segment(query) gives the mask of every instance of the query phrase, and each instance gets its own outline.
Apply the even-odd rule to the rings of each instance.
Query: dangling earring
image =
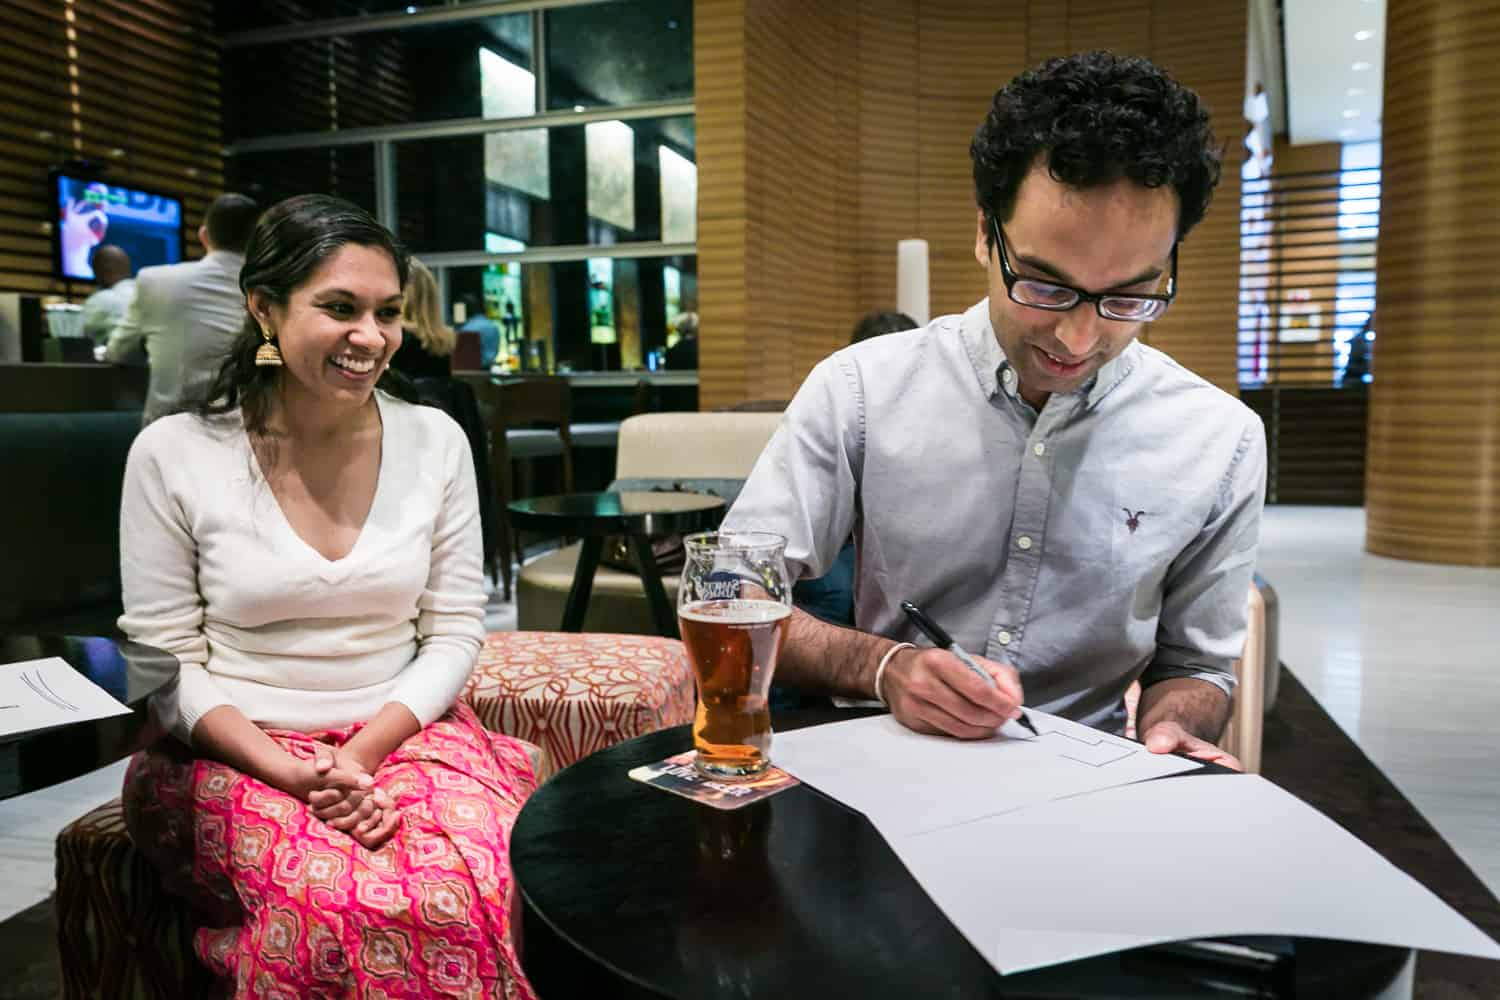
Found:
[[[270,366],[279,367],[283,365],[283,359],[278,347],[274,342],[272,333],[267,327],[262,326],[261,331],[264,342],[258,349],[255,356],[255,365],[261,367]]]

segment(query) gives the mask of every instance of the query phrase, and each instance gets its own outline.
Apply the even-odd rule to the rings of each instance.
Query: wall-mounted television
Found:
[[[52,202],[58,211],[53,227],[54,273],[66,280],[93,281],[91,255],[96,246],[105,243],[119,246],[130,255],[133,272],[145,266],[180,262],[184,255],[182,200],[162,194],[109,183],[96,177],[60,170],[51,172]]]

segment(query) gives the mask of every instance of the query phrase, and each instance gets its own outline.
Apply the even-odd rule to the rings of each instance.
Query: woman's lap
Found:
[[[530,997],[510,943],[508,836],[520,807],[535,785],[530,760],[515,742],[484,731],[469,708],[460,704],[392,755],[377,773],[377,782],[395,798],[404,815],[395,836],[378,851],[369,851],[314,817],[305,803],[221,764],[192,757],[184,748],[167,745],[136,755],[126,779],[126,814],[134,842],[161,868],[170,888],[188,895],[223,927],[200,930],[196,943],[200,957],[217,972],[236,981],[238,995],[343,995],[377,990],[396,998],[440,995]],[[314,736],[275,731],[271,735],[292,753],[311,756]],[[357,729],[315,735],[322,742],[341,744]]]

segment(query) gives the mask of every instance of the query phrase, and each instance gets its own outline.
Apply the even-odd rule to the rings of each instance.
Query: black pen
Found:
[[[981,668],[965,650],[955,642],[947,632],[913,603],[904,600],[900,606],[916,627],[938,647],[951,653],[993,688],[999,687],[996,680],[990,673]],[[1016,720],[1021,725],[1035,735],[1041,735],[1023,711]]]

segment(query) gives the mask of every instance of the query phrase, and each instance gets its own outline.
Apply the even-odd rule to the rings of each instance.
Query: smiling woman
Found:
[[[445,413],[400,399],[405,383],[387,368],[402,339],[401,315],[408,260],[389,233],[360,208],[327,196],[301,196],[273,206],[255,227],[240,280],[247,306],[245,326],[201,409],[158,419],[135,439],[127,465],[121,508],[122,628],[129,636],[173,653],[182,667],[175,688],[152,704],[166,737],[133,759],[123,798],[131,839],[177,888],[225,913],[194,939],[198,958],[239,995],[401,996],[532,995],[517,965],[509,931],[508,831],[536,779],[522,744],[487,732],[457,697],[471,674],[484,633],[482,551],[473,459],[463,432]]]

